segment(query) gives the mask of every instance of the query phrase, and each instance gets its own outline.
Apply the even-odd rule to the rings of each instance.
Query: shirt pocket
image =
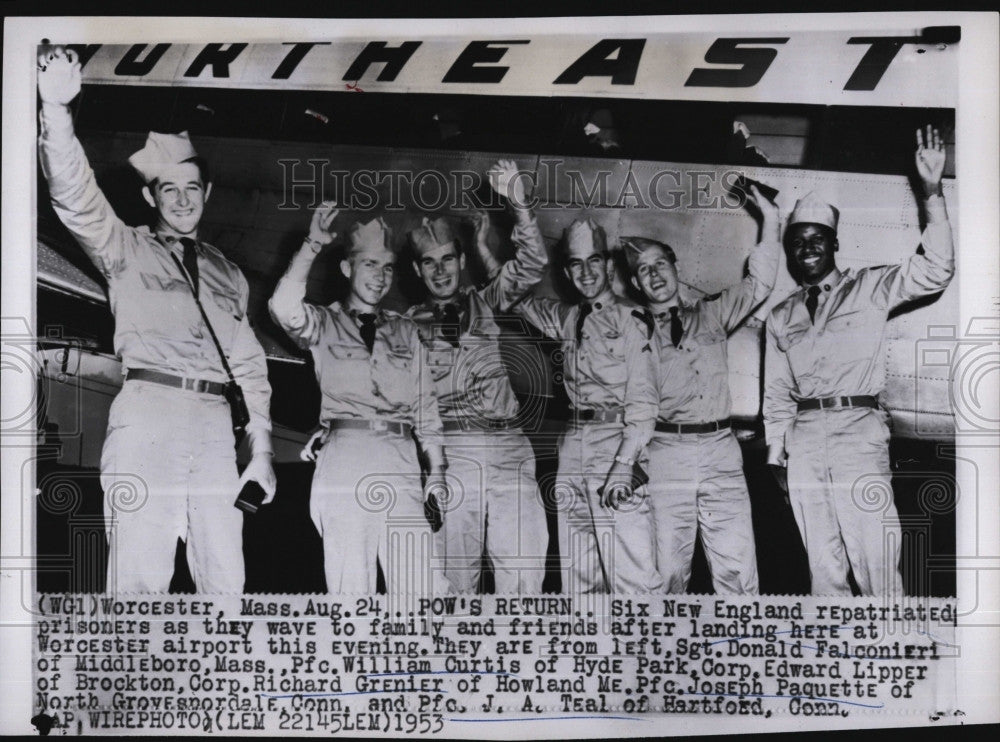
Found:
[[[726,334],[721,328],[713,327],[709,327],[701,330],[693,335],[689,335],[686,341],[682,341],[682,345],[689,344],[695,344],[701,346],[714,346],[726,342],[727,338]]]
[[[231,316],[234,320],[238,322],[242,320],[243,314],[240,309],[240,296],[235,292],[229,292],[217,289],[213,289],[208,292],[216,308],[225,314]]]
[[[440,345],[436,343],[428,347],[427,355],[429,368],[433,379],[437,381],[447,376],[452,370],[457,362],[459,349],[446,344]]]
[[[866,309],[841,313],[828,319],[823,329],[824,345],[831,345],[831,352],[844,361],[870,358],[874,352],[874,347],[880,340],[884,323],[884,313],[877,310]]]
[[[776,338],[776,342],[779,349],[783,352],[787,353],[800,344],[807,334],[808,328],[804,326],[789,328],[786,332],[780,335]]]
[[[381,395],[392,404],[404,406],[416,405],[418,393],[414,379],[414,365],[417,361],[413,349],[406,345],[390,342],[376,348],[376,357],[373,361],[376,384]]]
[[[623,333],[616,329],[612,328],[603,330],[599,334],[601,344],[604,350],[609,357],[616,361],[621,362],[625,362],[625,338]]]
[[[189,286],[184,279],[152,273],[140,272],[139,277],[145,291],[129,300],[130,304],[134,302],[141,321],[148,327],[156,331],[170,333],[185,328],[193,323],[200,323],[200,316]]]
[[[369,363],[370,355],[362,342],[352,342],[350,338],[345,339],[337,339],[328,341],[325,346],[328,353],[334,360],[344,362],[363,362],[367,365]]]

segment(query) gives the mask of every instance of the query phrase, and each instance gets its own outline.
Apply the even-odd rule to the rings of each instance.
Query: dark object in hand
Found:
[[[646,484],[650,481],[647,473],[638,462],[633,464],[632,474],[630,484],[633,493],[638,489]],[[603,485],[597,489],[598,497],[603,496],[604,487]]]
[[[427,520],[430,525],[433,532],[438,532],[443,525],[443,516],[439,504],[435,495],[431,492],[424,503],[424,513]]]
[[[736,195],[740,200],[741,205],[745,205],[748,200],[752,201],[751,186],[756,186],[759,193],[773,203],[775,203],[779,190],[755,180],[740,175],[730,188],[730,192]]]
[[[239,495],[234,504],[234,506],[243,511],[250,514],[256,514],[266,496],[266,493],[262,486],[255,480],[249,480],[243,487]]]

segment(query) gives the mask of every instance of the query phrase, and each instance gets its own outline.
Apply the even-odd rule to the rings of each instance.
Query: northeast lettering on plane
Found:
[[[706,65],[693,68],[684,83],[685,87],[718,88],[751,88],[760,83],[791,37],[717,37],[703,55]],[[589,78],[607,78],[615,86],[634,86],[648,40],[643,38],[599,40],[568,65],[551,83],[560,86],[577,85]],[[440,80],[444,83],[496,85],[504,80],[512,67],[500,64],[515,47],[531,45],[531,39],[469,40]],[[394,82],[424,42],[416,39],[394,42],[375,40],[366,43],[344,72],[341,81],[356,83],[371,73],[378,82]],[[845,41],[846,45],[865,45],[869,47],[843,86],[843,90],[870,91],[875,90],[903,45],[928,43],[921,37],[856,36]],[[210,43],[203,45],[180,77],[207,79],[230,79],[232,65],[248,51],[249,43]],[[135,44],[127,48],[114,68],[115,76],[135,78],[150,75],[174,44]],[[269,75],[270,80],[291,80],[303,61],[318,47],[330,47],[333,42],[287,42],[280,45],[289,49]],[[85,67],[101,45],[73,45]],[[527,55],[519,55],[522,62],[531,62]]]

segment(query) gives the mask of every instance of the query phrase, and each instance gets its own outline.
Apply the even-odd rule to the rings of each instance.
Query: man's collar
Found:
[[[818,286],[823,294],[830,292],[834,288],[842,282],[848,275],[850,271],[842,271],[836,267],[831,271],[820,281],[814,285]],[[807,294],[810,284],[801,284],[800,291],[803,295]]]
[[[669,316],[670,308],[677,307],[678,312],[682,312],[686,307],[680,300],[680,296],[675,296],[673,300],[667,302],[661,305],[654,306],[650,305],[648,307],[651,313],[658,318],[666,316]]]
[[[330,305],[333,309],[338,310],[347,315],[356,322],[358,315],[372,313],[376,315],[376,325],[382,325],[387,321],[388,315],[381,305],[377,307],[371,312],[364,312],[360,310],[350,308],[346,302],[341,302],[337,301]]]
[[[202,252],[202,245],[195,232],[193,235],[179,235],[173,232],[167,231],[156,231],[155,234],[157,240],[168,247],[172,248],[176,246],[180,246],[185,238],[193,240],[198,251]]]
[[[586,300],[580,303],[589,304],[594,311],[599,311],[615,304],[616,302],[616,296],[610,287],[592,299]]]

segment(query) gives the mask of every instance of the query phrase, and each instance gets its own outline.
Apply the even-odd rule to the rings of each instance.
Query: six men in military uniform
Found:
[[[761,215],[760,235],[742,282],[691,303],[681,297],[677,254],[654,235],[622,237],[615,252],[602,228],[589,219],[576,219],[563,233],[558,265],[579,299],[571,304],[533,294],[548,267],[548,254],[514,162],[500,160],[487,175],[511,210],[515,256],[499,266],[477,240],[490,279],[476,288],[463,279],[466,255],[447,218],[425,219],[407,235],[413,267],[428,296],[402,316],[381,306],[401,262],[391,228],[380,218],[350,225],[340,269],[350,285],[347,298],[324,307],[305,301],[306,280],[317,255],[335,240],[336,204],[323,203],[268,304],[273,320],[312,358],[322,399],[309,513],[323,541],[327,589],[336,592],[375,592],[379,564],[389,592],[476,591],[484,558],[491,560],[497,592],[541,592],[548,537],[533,455],[501,354],[499,316],[517,314],[559,345],[563,382],[571,408],[561,437],[554,495],[563,591],[685,592],[697,537],[701,538],[717,594],[757,593],[756,547],[741,453],[730,420],[726,338],[770,295],[785,255],[800,288],[774,308],[767,322],[763,411],[770,462],[786,487],[808,556],[813,594],[850,594],[849,570],[863,594],[900,595],[898,518],[892,505],[886,415],[875,398],[885,385],[885,324],[894,306],[945,289],[954,271],[951,234],[940,188],[945,150],[936,129],[917,132],[917,165],[927,223],[922,250],[900,265],[841,272],[836,265],[838,211],[812,194],[798,201],[783,232],[777,207],[753,187],[748,199]],[[112,538],[108,590],[164,592],[170,583],[175,539],[185,539],[197,589],[239,593],[243,583],[241,516],[231,502],[243,482],[255,481],[273,498],[268,381],[263,351],[247,321],[247,283],[238,269],[198,237],[199,220],[211,190],[208,173],[186,135],[153,134],[130,160],[146,184],[142,194],[158,213],[155,230],[128,227],[110,210],[74,134],[68,104],[81,86],[74,52],[55,48],[40,59],[41,161],[56,212],[107,279],[126,381],[112,408],[101,467]],[[226,391],[227,380],[245,391],[252,460],[240,478],[237,474]],[[616,255],[638,303],[612,291]],[[864,506],[872,486],[891,493],[878,513]],[[132,498],[119,494],[137,480]]]

